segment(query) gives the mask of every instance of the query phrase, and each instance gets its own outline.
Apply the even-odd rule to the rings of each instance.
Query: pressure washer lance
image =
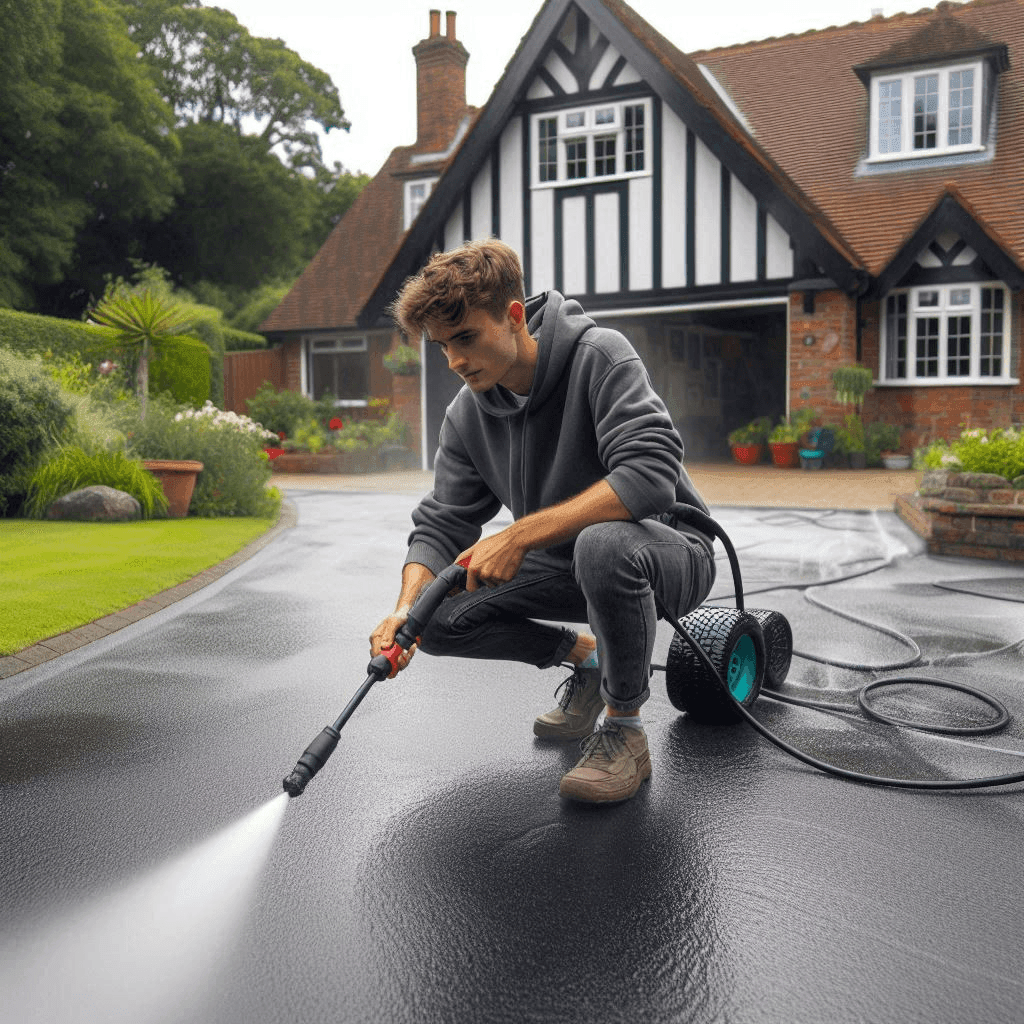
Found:
[[[309,782],[321,769],[334,751],[340,738],[340,731],[375,683],[388,677],[397,669],[399,658],[418,641],[422,632],[443,600],[453,591],[464,589],[467,573],[466,564],[453,564],[441,572],[416,600],[405,622],[396,633],[394,642],[391,647],[372,658],[367,668],[368,676],[334,723],[324,728],[305,750],[292,771],[283,779],[283,789],[293,798],[301,795]]]

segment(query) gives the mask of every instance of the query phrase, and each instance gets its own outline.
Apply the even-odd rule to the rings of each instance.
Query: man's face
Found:
[[[437,343],[448,359],[449,368],[463,379],[473,392],[481,393],[501,382],[513,390],[518,383],[517,362],[519,355],[515,324],[510,314],[497,320],[483,309],[472,309],[458,325],[452,327],[429,321],[425,325],[428,340]],[[521,310],[521,304],[514,303],[512,308]]]

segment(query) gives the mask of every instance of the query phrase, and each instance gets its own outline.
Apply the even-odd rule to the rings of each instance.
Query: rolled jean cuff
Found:
[[[602,697],[606,704],[615,710],[626,712],[635,710],[641,707],[650,697],[650,687],[646,685],[639,695],[625,700],[613,696],[607,688],[607,680],[603,680],[600,691]]]
[[[562,636],[551,658],[537,665],[538,668],[544,669],[556,666],[566,661],[569,654],[577,642],[578,637],[578,633],[570,628],[562,627]]]

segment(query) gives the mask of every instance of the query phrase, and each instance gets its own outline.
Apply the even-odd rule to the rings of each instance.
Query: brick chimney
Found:
[[[440,35],[440,10],[430,10],[430,35],[413,47],[417,68],[417,135],[416,149],[425,152],[442,152],[449,146],[466,111],[465,84],[465,70],[469,54],[457,39],[455,29],[456,11],[446,11],[446,34]]]

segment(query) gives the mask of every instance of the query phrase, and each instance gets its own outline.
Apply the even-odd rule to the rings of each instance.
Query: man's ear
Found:
[[[516,299],[510,303],[508,310],[509,317],[516,328],[523,326],[525,322],[525,308],[523,304]]]

